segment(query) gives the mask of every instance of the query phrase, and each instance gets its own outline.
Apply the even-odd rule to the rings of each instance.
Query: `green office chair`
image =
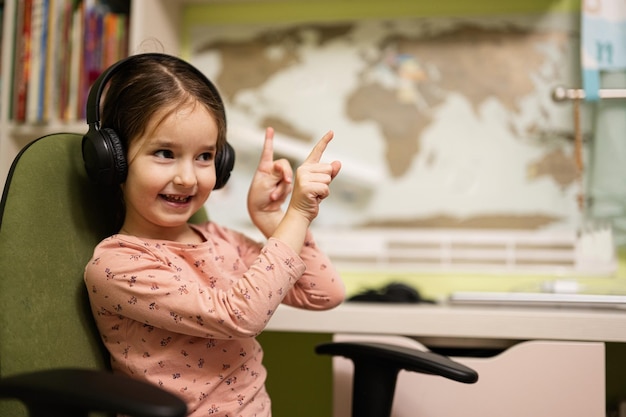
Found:
[[[109,372],[107,354],[101,343],[93,321],[83,280],[83,270],[97,243],[114,229],[111,200],[86,179],[81,153],[81,134],[53,134],[34,141],[21,152],[12,165],[0,205],[0,417],[86,416],[90,411],[126,414],[141,417],[180,417],[186,413],[185,403],[156,387]],[[474,371],[441,356],[378,344],[354,343],[331,343],[316,347],[318,354],[344,355],[356,362],[353,415],[383,417],[389,416],[397,372],[402,369],[435,374],[470,384],[478,378]],[[202,212],[193,217],[196,222],[206,219],[206,213]]]
[[[0,204],[0,329],[0,417],[86,416],[91,411],[128,414],[140,417],[183,417],[186,413],[186,405],[182,400],[152,385],[108,372],[106,355],[93,322],[82,277],[84,268],[96,245],[112,226],[107,211],[109,204],[88,181],[84,172],[81,154],[81,136],[76,134],[56,134],[39,139],[23,150],[11,168]]]

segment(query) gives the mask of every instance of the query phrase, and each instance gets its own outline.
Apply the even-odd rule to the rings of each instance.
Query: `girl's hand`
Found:
[[[296,175],[296,179],[288,210],[294,210],[302,215],[310,222],[319,214],[319,203],[329,195],[329,185],[341,169],[341,164],[338,160],[331,163],[321,163],[320,161],[327,146],[334,136],[334,132],[328,131],[315,146],[305,161],[297,170]]]
[[[273,145],[274,131],[270,126],[266,131],[264,144],[258,166],[251,183],[248,194],[247,201],[248,210],[253,222],[261,216],[265,214],[278,213],[282,216],[281,207],[292,190],[293,174],[292,168],[286,159],[274,160]]]
[[[293,170],[286,159],[274,160],[273,144],[274,132],[272,128],[267,128],[263,148],[258,166],[249,189],[247,201],[248,211],[253,222],[266,236],[271,236],[283,218],[282,206],[289,194],[293,192],[288,209],[291,213],[303,217],[306,222],[310,223],[319,213],[319,203],[329,195],[329,185],[341,169],[340,161],[335,161],[331,163],[320,163],[321,158],[328,144],[332,139],[334,135],[331,130],[320,139],[304,162],[298,169],[294,188]]]

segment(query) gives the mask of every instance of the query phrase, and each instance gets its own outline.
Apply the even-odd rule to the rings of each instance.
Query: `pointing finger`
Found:
[[[261,155],[261,162],[272,162],[274,157],[273,156],[273,145],[274,131],[272,127],[267,127],[265,134],[265,138]]]
[[[326,133],[314,147],[309,155],[304,162],[312,163],[316,163],[320,162],[322,156],[328,144],[334,136],[334,131],[330,131]]]

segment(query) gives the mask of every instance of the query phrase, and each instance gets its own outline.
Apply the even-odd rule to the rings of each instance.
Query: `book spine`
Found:
[[[36,92],[36,96],[34,120],[37,123],[44,122],[45,92],[47,88],[46,83],[47,64],[49,52],[49,10],[50,0],[41,0],[41,28],[40,49],[39,66],[37,70],[38,84],[38,89]]]
[[[14,73],[16,78],[15,83],[16,87],[14,97],[14,115],[13,119],[17,122],[24,122],[26,119],[26,103],[28,92],[28,83],[30,76],[31,37],[32,4],[34,0],[24,0],[22,6],[20,30],[18,44],[21,46],[17,49],[20,51],[19,58],[15,60],[16,66]]]
[[[64,0],[62,6],[60,28],[60,39],[59,68],[58,74],[59,78],[57,94],[58,94],[58,110],[57,117],[63,121],[67,121],[67,112],[70,77],[71,59],[73,52],[76,47],[72,42],[71,29],[72,31],[73,5],[72,0]]]
[[[71,60],[69,69],[68,100],[66,111],[65,120],[69,121],[73,121],[77,119],[79,114],[78,93],[81,80],[80,72],[81,74],[83,55],[82,41],[83,37],[84,5],[80,4],[74,11],[72,17],[72,28],[71,32],[72,52]]]
[[[40,63],[42,46],[41,43],[42,36],[43,6],[43,0],[33,0],[31,14],[30,43],[31,47],[30,60],[28,67],[28,84],[26,100],[26,122],[33,123],[37,122],[37,109],[39,96],[40,82]]]
[[[10,120],[15,120],[16,116],[17,98],[19,81],[21,77],[23,46],[21,43],[22,30],[24,22],[24,12],[25,2],[21,1],[16,3],[15,14],[14,18],[15,24],[13,36],[15,40],[12,53],[12,59],[11,78],[14,82],[10,83],[11,86],[10,101],[9,116]]]

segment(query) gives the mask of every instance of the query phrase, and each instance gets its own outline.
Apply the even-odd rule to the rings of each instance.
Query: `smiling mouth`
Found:
[[[186,203],[190,201],[192,197],[191,196],[171,195],[161,194],[160,197],[169,202],[176,203]]]

